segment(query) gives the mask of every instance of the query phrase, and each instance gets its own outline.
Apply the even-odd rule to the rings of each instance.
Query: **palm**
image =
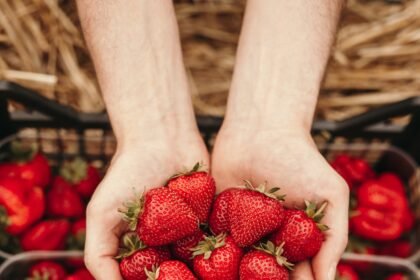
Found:
[[[281,187],[280,193],[287,195],[285,205],[292,208],[302,206],[305,199],[317,202],[328,201],[327,212],[323,222],[331,228],[326,234],[327,239],[322,249],[312,263],[312,269],[317,276],[317,271],[332,269],[323,265],[327,259],[335,258],[334,262],[338,262],[338,258],[345,246],[347,233],[347,216],[348,194],[347,187],[343,181],[326,162],[317,150],[310,137],[300,133],[292,134],[276,134],[271,131],[255,132],[249,137],[247,135],[223,131],[217,140],[213,156],[213,174],[218,184],[219,191],[229,187],[241,185],[244,179],[249,179],[255,184],[267,181],[270,186]],[[297,267],[294,274],[305,279],[312,279],[310,266],[303,264]]]
[[[94,272],[102,271],[101,275],[108,275],[110,279],[122,279],[119,273],[118,265],[114,258],[118,253],[119,238],[127,229],[127,223],[123,222],[121,213],[116,210],[121,208],[124,203],[140,195],[148,188],[160,186],[167,180],[169,176],[187,167],[192,167],[196,161],[208,162],[208,154],[199,136],[194,136],[190,138],[169,142],[157,141],[140,144],[136,147],[130,147],[129,151],[117,152],[104,179],[96,191],[88,207],[87,216],[88,227],[85,259],[90,270]]]

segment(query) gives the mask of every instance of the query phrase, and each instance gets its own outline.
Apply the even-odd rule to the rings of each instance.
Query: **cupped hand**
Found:
[[[219,192],[228,187],[242,185],[244,179],[249,179],[255,184],[267,181],[269,186],[281,187],[279,192],[286,195],[285,205],[291,208],[303,206],[304,200],[319,202],[327,201],[326,214],[322,221],[331,229],[325,232],[326,239],[319,253],[309,262],[304,262],[296,266],[292,274],[292,279],[334,280],[336,266],[347,243],[348,205],[349,198],[348,187],[344,181],[329,165],[318,151],[308,132],[298,129],[254,128],[245,122],[242,126],[224,125],[216,141],[212,158],[212,171],[217,183]]]
[[[118,211],[124,203],[142,194],[147,188],[161,186],[167,180],[169,176],[200,161],[208,165],[208,154],[205,146],[198,132],[194,131],[181,132],[168,128],[161,129],[154,127],[142,134],[135,143],[124,144],[116,153],[105,177],[98,187],[87,208],[87,232],[85,252],[85,263],[96,279],[111,279],[115,280],[122,279],[117,261],[113,258],[117,255],[120,237],[127,229],[127,224],[122,221],[122,216]]]

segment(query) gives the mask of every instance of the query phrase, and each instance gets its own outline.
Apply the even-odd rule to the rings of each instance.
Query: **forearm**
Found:
[[[339,0],[317,0],[313,1],[301,0],[289,1],[267,0],[249,0],[243,26],[238,50],[236,66],[229,99],[226,122],[237,125],[243,124],[248,126],[254,122],[260,126],[282,128],[302,127],[309,131],[312,120],[320,86],[328,59],[343,1]]]
[[[129,143],[137,140],[141,131],[142,138],[153,133],[158,133],[161,126],[170,127],[174,129],[191,129],[194,125],[194,117],[182,57],[175,15],[171,1],[105,0],[79,0],[77,4],[86,40],[90,50],[110,119],[119,142]]]

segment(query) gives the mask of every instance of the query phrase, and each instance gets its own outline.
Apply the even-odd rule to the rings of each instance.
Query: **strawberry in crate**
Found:
[[[99,183],[100,177],[98,170],[94,166],[79,158],[66,162],[56,168],[51,168],[45,155],[38,151],[35,145],[14,141],[8,145],[9,150],[2,157],[5,161],[0,164],[0,249],[10,253],[17,253],[22,250],[52,250],[75,249],[82,250],[84,246],[84,238],[82,233],[85,229],[85,223],[84,219],[87,202]],[[78,267],[82,266],[82,261],[78,260]],[[54,174],[55,170],[59,170],[59,174]]]
[[[349,246],[348,250],[356,253],[390,255],[401,257],[408,257],[411,253],[411,245],[408,238],[415,222],[414,213],[410,208],[410,204],[407,195],[407,190],[402,179],[395,173],[388,171],[375,173],[366,160],[345,154],[337,155],[331,163],[332,167],[347,181],[351,192],[351,201],[349,224],[349,229],[352,236],[358,237],[359,240],[364,239],[370,242],[369,250],[359,250],[361,246]]]
[[[93,276],[89,272],[85,267],[79,268],[75,270],[68,267],[64,264],[62,260],[43,260],[35,263],[31,265],[28,271],[27,275],[26,280],[84,280],[94,280]]]

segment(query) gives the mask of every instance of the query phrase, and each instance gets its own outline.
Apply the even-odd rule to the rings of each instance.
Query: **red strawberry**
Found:
[[[151,270],[153,266],[156,266],[165,261],[170,259],[170,254],[168,249],[164,247],[147,247],[140,241],[135,233],[129,233],[123,236],[123,242],[124,248],[121,249],[118,258],[122,260],[119,265],[121,274],[125,280],[146,280],[147,278],[145,271],[147,270]]]
[[[202,240],[204,236],[204,232],[200,230],[198,231],[192,235],[184,238],[177,241],[171,245],[171,251],[173,256],[182,261],[188,264],[192,264],[192,248],[196,247],[198,243]]]
[[[284,211],[283,207],[280,201],[284,197],[275,195],[275,192],[279,190],[278,188],[274,188],[267,192],[264,184],[255,189],[250,182],[246,182],[246,187],[249,189],[242,189],[239,194],[233,195],[231,198],[229,208],[230,234],[235,241],[240,247],[244,247],[252,245],[266,235],[278,229],[281,225],[283,219]]]
[[[66,277],[65,280],[95,280],[95,279],[86,268],[80,268],[72,274]]]
[[[276,247],[272,242],[268,241],[266,244],[262,244],[254,250],[253,250],[246,254],[242,259],[240,265],[240,280],[289,280],[289,274],[288,269],[291,269],[292,265],[291,263],[288,263],[286,258],[282,256],[283,251],[282,246]]]
[[[230,201],[232,196],[236,195],[241,193],[241,189],[231,188],[220,193],[216,198],[213,204],[213,207],[209,219],[209,225],[211,230],[213,234],[217,235],[222,233],[226,233],[230,232],[230,223],[228,219],[228,205],[230,205]]]
[[[41,261],[37,263],[30,267],[29,272],[29,276],[28,280],[40,280],[44,279],[51,280],[62,280],[66,277],[66,273],[64,269],[59,263],[51,261]]]
[[[0,177],[18,178],[26,180],[31,186],[35,186],[45,188],[51,180],[51,170],[48,161],[45,156],[37,152],[37,147],[34,145],[28,145],[18,142],[11,142],[11,155],[12,163],[4,163],[0,165]]]
[[[157,246],[166,245],[188,236],[192,235],[198,231],[199,227],[199,220],[189,205],[173,190],[165,187],[160,187],[148,191],[139,201],[132,203],[126,204],[127,209],[124,218],[129,222],[130,230],[136,230],[141,240],[148,246]]]
[[[197,163],[192,170],[185,173],[180,173],[172,176],[167,184],[168,187],[173,190],[189,204],[198,217],[201,223],[207,222],[210,209],[216,189],[215,182],[212,176],[206,172],[200,171],[201,165]]]
[[[64,220],[44,220],[35,225],[23,234],[21,238],[21,245],[23,249],[27,251],[32,250],[58,250],[64,248],[66,239],[70,229],[70,225],[68,221]]]
[[[98,170],[93,166],[88,164],[87,162],[80,158],[76,158],[72,161],[66,162],[60,170],[60,175],[68,182],[72,184],[75,189],[82,197],[87,199],[90,198],[101,180],[101,177]]]
[[[393,256],[401,258],[406,258],[408,257],[412,254],[413,250],[413,245],[409,241],[403,240],[396,240],[398,241],[394,241],[387,243],[381,244],[379,252],[380,255],[384,255]]]
[[[147,271],[146,273],[148,277],[147,280],[195,280],[197,279],[184,263],[177,261],[171,260],[173,261],[165,261],[161,263],[157,269],[153,269],[153,271]]]
[[[28,185],[27,181],[17,178],[0,178],[0,226],[5,226],[6,231],[12,235],[16,235],[21,233],[42,217],[45,211],[45,201],[44,194],[41,188]]]
[[[354,269],[349,265],[341,263],[340,262],[337,266],[336,280],[358,280],[360,279],[358,275]]]
[[[211,236],[207,237],[197,245],[193,254],[194,257],[193,262],[194,271],[199,278],[203,280],[218,280],[222,279],[227,280],[234,280],[238,279],[239,267],[240,261],[243,254],[242,249],[236,245],[233,239],[229,236],[222,234],[215,237]]]
[[[386,172],[379,175],[381,176],[378,177],[378,181],[384,186],[401,194],[405,195],[405,189],[404,184],[400,178],[395,174],[390,172]]]
[[[53,184],[51,189],[47,195],[47,204],[48,212],[51,216],[55,217],[70,218],[79,218],[83,216],[85,207],[78,193],[66,182],[62,178],[58,176],[54,178]]]
[[[406,274],[400,273],[395,273],[391,275],[386,278],[385,280],[409,280],[410,278],[411,277],[404,275]]]
[[[324,234],[321,232],[329,228],[319,223],[324,215],[323,212],[327,204],[328,203],[323,203],[321,207],[317,210],[315,205],[317,204],[305,201],[306,206],[306,210],[286,210],[284,216],[284,221],[279,230],[272,235],[270,239],[277,247],[284,242],[284,255],[290,262],[299,262],[313,257],[319,251],[324,240]]]
[[[403,231],[403,226],[399,218],[397,218],[394,216],[374,209],[362,207],[357,207],[354,212],[355,214],[350,218],[349,225],[350,231],[354,234],[367,239],[379,241],[391,241],[396,239],[400,237]]]
[[[69,238],[68,239],[68,248],[70,249],[79,250],[83,250],[84,248],[85,239],[86,233],[86,220],[85,218],[81,218],[73,223],[71,227],[71,234]]]
[[[358,186],[358,185],[366,180],[370,179],[375,177],[375,173],[373,170],[365,160],[356,157],[352,157],[346,154],[342,154],[337,156],[332,162],[331,165],[345,180],[351,189]]]
[[[380,211],[384,211],[388,213],[397,215],[402,216],[404,210],[408,208],[408,202],[406,197],[402,194],[386,187],[376,180],[368,180],[363,183],[360,187],[357,192],[358,205],[365,207],[372,208]]]

